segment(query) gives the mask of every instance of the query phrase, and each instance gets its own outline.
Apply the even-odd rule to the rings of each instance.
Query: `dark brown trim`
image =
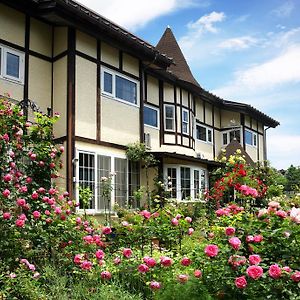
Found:
[[[164,143],[164,145],[171,146],[178,146],[178,145],[171,143]],[[183,148],[192,149],[188,146],[183,144],[181,145],[179,146],[181,147],[185,147]]]
[[[191,112],[193,112],[193,109],[191,107],[183,105],[181,105],[182,107],[183,108]],[[164,101],[164,104],[167,104],[174,105],[174,102],[168,101]]]
[[[0,44],[4,45],[5,46],[13,48],[19,51],[25,52],[25,47],[18,45],[2,39],[0,37]],[[26,38],[25,36],[25,40],[26,42]],[[25,30],[26,31],[26,27]],[[25,33],[26,36],[26,32]]]
[[[97,42],[97,95],[96,106],[97,104],[96,111],[96,128],[97,132],[96,133],[96,137],[97,141],[100,141],[101,139],[101,62],[101,43],[98,39]]]
[[[123,51],[121,50],[119,50],[119,70],[123,71]]]
[[[183,146],[183,139],[182,124],[182,88],[180,88],[180,126],[181,140],[181,144],[179,145]]]
[[[144,70],[144,101],[145,103],[148,102],[148,77],[146,72]],[[159,107],[158,105],[157,107]]]
[[[117,144],[103,141],[99,141],[92,139],[81,137],[79,136],[75,136],[75,141],[87,143],[91,144],[104,146],[113,148],[117,149],[126,150],[127,148],[127,146]]]
[[[252,124],[253,126],[252,121],[252,117],[250,115],[250,123],[249,121],[250,125],[251,129],[252,128]]]
[[[29,50],[29,53],[30,55],[43,60],[50,62],[52,62],[52,58],[45,55],[44,55],[32,50]]]
[[[154,107],[158,109],[160,109],[160,106],[156,104],[146,101],[144,101],[145,105],[153,106]]]
[[[216,106],[212,105],[212,117],[213,133],[213,158],[217,157],[216,156],[216,150],[215,135],[215,107]]]
[[[54,63],[52,59],[51,68],[51,116],[53,116],[54,102]],[[52,37],[51,35],[52,40],[51,53],[52,58],[53,58],[54,52],[54,26],[52,26]]]
[[[251,131],[256,133],[257,134],[263,135],[264,134],[256,130],[249,127],[250,126],[245,125],[245,127],[244,125],[245,129],[249,129]]]
[[[246,150],[245,134],[245,116],[244,114],[240,114],[240,122],[242,129],[242,133],[243,145],[243,149]]]
[[[175,109],[174,113],[175,125],[175,144],[178,144],[178,121],[177,106],[178,108],[177,99],[177,89],[176,85],[172,86],[174,87],[174,97]]]
[[[97,63],[97,58],[95,58],[82,52],[78,50],[76,50],[75,53],[76,55],[80,56],[80,57],[85,59],[91,62],[96,63]]]
[[[30,16],[28,15],[26,15],[25,24],[25,47],[24,51],[25,51],[24,71],[24,83],[23,98],[24,100],[28,100],[29,88],[29,57],[30,37]],[[28,118],[28,112],[26,109],[25,113]]]
[[[63,137],[55,138],[54,141],[56,144],[63,144],[66,140],[67,142],[67,136],[61,136]]]
[[[188,105],[189,117],[188,115],[189,119],[189,146],[191,149],[191,137],[192,133],[191,126],[191,121],[192,119],[191,117],[192,113],[191,106],[190,100],[191,102],[190,96],[190,92],[188,92]]]
[[[73,172],[73,165],[72,161],[75,156],[75,61],[76,57],[75,53],[76,41],[76,32],[74,28],[68,27],[68,46],[67,69],[67,189],[72,198],[74,196],[73,191],[73,176],[76,176]]]
[[[159,132],[160,138],[160,147],[163,143],[164,145],[164,130],[165,132],[164,123],[164,109],[163,105],[164,97],[164,82],[161,80],[159,80],[159,97],[160,115],[160,128]]]
[[[145,84],[144,76],[144,72],[143,68],[142,63],[143,62],[139,61],[139,73],[140,91],[140,102],[139,109],[140,125],[139,123],[140,131],[139,129],[140,137],[140,143],[143,143],[144,141],[144,98],[144,82]],[[121,61],[120,62],[121,64]]]
[[[261,160],[260,159],[260,149],[259,148],[260,144],[259,139],[259,135],[257,135],[257,139],[256,143],[258,144],[256,144],[257,150],[257,161]]]
[[[53,60],[51,61],[55,62],[67,55],[68,55],[68,51],[66,50],[62,52],[54,57],[53,56]]]

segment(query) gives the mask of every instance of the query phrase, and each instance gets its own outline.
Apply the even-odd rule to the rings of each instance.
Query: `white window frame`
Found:
[[[195,191],[194,182],[194,170],[198,170],[200,173],[199,172],[200,178],[199,176],[200,184],[200,190],[201,188],[201,175],[202,171],[204,173],[205,183],[205,190],[208,189],[208,174],[207,169],[192,165],[185,165],[171,164],[167,164],[165,165],[164,166],[164,177],[166,181],[166,186],[168,189],[168,168],[172,168],[176,169],[176,191],[177,199],[175,199],[179,202],[189,202],[190,200],[182,200],[181,182],[181,178],[180,173],[181,167],[188,168],[190,168],[190,180],[191,184],[190,189],[191,200],[193,201],[201,201],[202,196],[204,192],[200,193],[201,194],[199,198],[194,198],[194,189]]]
[[[165,131],[174,132],[175,130],[175,106],[171,104],[165,104],[164,107],[164,129]],[[167,120],[166,113],[166,107],[171,107],[173,111],[172,126],[173,124],[172,128],[173,127],[172,129],[167,129],[166,126],[166,118]],[[170,119],[169,117],[168,119]]]
[[[195,129],[196,139],[197,141],[208,144],[213,144],[213,129],[207,126],[197,123],[196,124]],[[205,141],[197,138],[197,126],[205,128],[206,132],[206,139]],[[211,141],[208,140],[208,131],[212,132],[211,133]]]
[[[145,124],[144,122],[144,126],[149,127],[155,129],[159,129],[160,127],[160,120],[159,115],[160,117],[159,110],[159,109],[153,106],[149,105],[144,105],[144,107],[146,107],[156,111],[157,117],[157,125],[156,127],[151,125]]]
[[[230,142],[230,132],[232,132],[238,130],[240,131],[240,142],[241,144],[243,140],[243,136],[241,131],[241,127],[239,126],[225,131],[221,131],[222,145],[225,146],[229,144]],[[227,134],[227,141],[226,145],[224,142],[223,144],[223,135],[226,134]]]
[[[102,67],[101,70],[101,93],[106,96],[115,100],[122,103],[136,107],[139,107],[140,103],[140,88],[139,81],[134,79],[119,72],[115,71],[111,69]],[[116,76],[118,76],[131,82],[136,84],[136,103],[133,103],[117,97],[116,94]],[[112,75],[112,93],[111,93],[104,91],[104,72],[105,72]]]
[[[182,109],[182,120],[181,125],[182,133],[187,134],[189,134],[189,110],[187,109]],[[186,129],[188,130],[184,131],[183,128],[184,128],[183,124],[186,124]],[[184,120],[184,116],[186,112],[187,120]]]
[[[98,178],[98,171],[97,173],[98,164],[97,155],[109,156],[111,159],[111,165],[110,167],[111,173],[115,173],[115,158],[126,159],[128,164],[128,161],[125,155],[115,155],[108,151],[104,151],[96,152],[91,149],[84,147],[85,148],[76,149],[76,173],[75,171],[76,176],[76,180],[75,184],[76,188],[75,197],[76,195],[77,202],[79,202],[79,186],[80,188],[79,181],[79,153],[92,154],[94,155],[95,175],[94,173],[95,183],[94,197],[95,201],[95,209],[87,209],[85,210],[79,207],[76,208],[77,212],[81,214],[85,211],[88,214],[94,215],[97,214],[101,214],[106,211],[103,209],[98,209],[97,192],[98,186],[96,186],[100,184],[100,178]],[[111,213],[115,215],[113,208],[115,204],[115,176],[112,176],[112,186],[113,188],[111,192],[111,209],[112,207]],[[128,204],[129,198],[129,192],[127,194],[126,201]],[[128,188],[128,174],[127,174],[126,181],[126,185]],[[110,211],[107,208],[106,212]],[[127,167],[127,173],[129,172]]]
[[[253,132],[252,130],[246,129],[245,130],[245,144],[248,146],[252,147],[257,148],[257,133]],[[252,134],[252,144],[248,144],[246,140],[246,131],[247,131]],[[256,143],[253,142],[256,141]]]
[[[21,52],[6,46],[0,44],[1,57],[1,61],[0,78],[10,81],[15,83],[24,84],[24,62],[25,54]],[[10,53],[19,57],[19,76],[18,78],[7,74],[7,53]]]

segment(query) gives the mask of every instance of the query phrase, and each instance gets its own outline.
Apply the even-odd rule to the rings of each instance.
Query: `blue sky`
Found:
[[[268,158],[276,168],[286,168],[292,164],[300,166],[300,0],[273,0],[263,1],[253,0],[249,1],[233,0],[156,0],[149,1],[135,0],[109,0],[109,6],[107,0],[79,0],[85,5],[103,15],[149,42],[155,45],[163,33],[167,25],[171,27],[196,78],[202,87],[225,99],[248,103],[279,121],[281,125],[276,128],[268,130]]]

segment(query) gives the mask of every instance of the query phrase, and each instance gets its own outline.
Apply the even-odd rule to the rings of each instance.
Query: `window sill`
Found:
[[[128,101],[117,98],[109,94],[102,92],[101,95],[107,98],[121,103],[134,107],[139,108],[139,104],[136,104],[129,102]]]
[[[15,80],[11,78],[3,77],[5,76],[0,76],[0,80],[1,79],[8,82],[16,84],[23,86],[24,84],[24,82],[20,80],[15,79],[17,80]]]

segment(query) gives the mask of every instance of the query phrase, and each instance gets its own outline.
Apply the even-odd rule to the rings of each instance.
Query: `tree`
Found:
[[[300,187],[300,167],[296,167],[292,165],[287,169],[285,175],[287,182],[285,188],[288,191],[297,191]]]

